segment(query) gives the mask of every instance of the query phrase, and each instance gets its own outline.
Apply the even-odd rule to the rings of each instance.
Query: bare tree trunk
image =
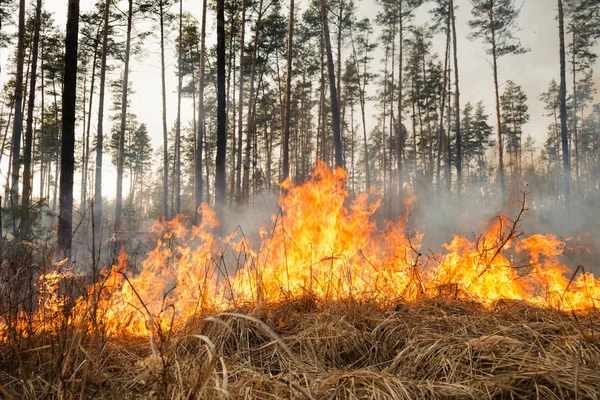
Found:
[[[238,185],[237,185],[235,199],[238,204],[242,204],[241,181],[242,150],[243,122],[243,112],[244,90],[244,57],[245,35],[246,9],[246,1],[242,0],[242,18],[240,28],[240,50],[239,73],[238,109],[238,137],[237,171],[236,172]],[[249,106],[248,114],[250,115],[250,108]]]
[[[91,124],[91,116],[93,101],[93,97],[95,85],[96,66],[97,58],[97,53],[99,30],[98,32],[94,47],[94,54],[92,64],[92,73],[90,87],[90,100],[88,106],[88,116],[84,144],[85,149],[82,168],[82,189],[81,198],[82,210],[87,210],[88,184],[88,175],[89,153],[89,143]]]
[[[457,194],[460,196],[462,188],[462,149],[460,125],[460,107],[459,76],[458,65],[457,42],[454,8],[453,0],[449,0],[449,8],[452,30],[452,39],[453,47],[454,67],[455,89],[454,97],[455,117],[456,152],[457,187]]]
[[[69,257],[71,252],[72,224],[74,156],[75,133],[76,90],[77,68],[78,38],[79,8],[79,0],[69,0],[67,22],[65,48],[65,60],[64,85],[62,99],[62,135],[60,189],[60,210],[58,227],[57,250],[57,255]]]
[[[259,40],[262,27],[262,18],[264,13],[263,6],[263,0],[260,0],[258,10],[253,48],[250,83],[250,87],[248,103],[248,111],[246,131],[246,142],[244,160],[244,167],[242,187],[242,198],[244,204],[248,204],[249,200],[250,186],[250,160],[253,134],[255,129],[254,115],[253,108],[255,92],[255,71]]]
[[[102,175],[103,153],[103,120],[105,92],[106,70],[108,42],[109,18],[110,0],[106,0],[104,12],[101,64],[100,78],[99,99],[98,112],[96,154],[95,179],[94,190],[94,238],[100,241],[101,235],[103,210],[102,197]],[[95,254],[95,245],[93,249],[94,263],[96,259]]]
[[[133,0],[129,0],[129,4],[127,24],[127,30],[124,65],[123,80],[123,89],[121,103],[121,120],[118,155],[117,170],[117,187],[115,213],[114,231],[121,231],[122,198],[124,165],[124,153],[125,135],[127,116],[128,90],[129,66],[132,22],[133,8]]]
[[[448,15],[446,27],[446,45],[444,62],[443,77],[442,98],[440,112],[440,116],[438,141],[437,162],[437,171],[436,188],[439,193],[441,185],[441,160],[444,147],[444,117],[447,88],[448,68],[449,60],[450,38],[450,15]]]
[[[506,201],[505,175],[504,171],[503,150],[501,127],[501,119],[500,104],[498,82],[497,55],[496,48],[496,35],[494,27],[495,21],[493,12],[491,9],[489,15],[490,19],[490,23],[492,27],[491,33],[493,65],[494,85],[495,98],[496,116],[496,121],[498,158],[498,175],[501,192],[502,201]]]
[[[164,21],[166,10],[164,10],[164,4],[160,0],[159,7],[160,42],[161,52],[161,74],[162,96],[162,117],[163,139],[163,181],[162,208],[163,216],[168,218],[169,214],[168,209],[168,167],[169,169],[168,160],[168,134],[167,125],[166,102],[165,63],[165,46],[164,41],[165,37],[164,30]]]
[[[22,107],[23,97],[23,78],[24,56],[25,17],[25,0],[20,0],[19,11],[19,27],[17,51],[17,67],[15,89],[15,114],[13,126],[11,160],[12,164],[11,169],[10,203],[10,207],[15,207],[19,204],[18,199],[18,189],[20,162],[20,152],[23,118],[23,111]],[[14,234],[17,235],[16,228],[14,213],[13,212],[13,224]]]
[[[35,23],[33,43],[33,49],[31,71],[30,87],[27,112],[27,118],[25,139],[24,160],[23,185],[22,199],[23,217],[21,224],[21,233],[24,237],[28,237],[29,231],[29,208],[31,193],[32,173],[31,168],[33,133],[33,115],[35,104],[35,100],[37,73],[37,66],[40,30],[41,12],[42,0],[37,0],[35,18]]]
[[[560,65],[560,108],[561,130],[562,154],[564,181],[564,187],[565,201],[567,205],[570,203],[571,195],[571,170],[569,153],[568,140],[567,115],[566,104],[566,63],[565,58],[564,21],[563,4],[562,0],[558,0],[559,39]]]
[[[217,5],[216,9],[217,13],[217,147],[215,179],[215,199],[217,212],[222,216],[223,208],[226,201],[226,170],[225,166],[226,160],[226,148],[227,142],[226,121],[226,117],[225,56],[225,44],[224,13],[224,0],[217,0]]]
[[[175,213],[178,214],[181,212],[181,107],[182,81],[183,77],[181,68],[182,66],[182,51],[183,53],[182,44],[182,0],[180,0],[179,19],[179,49],[178,66],[179,70],[178,77],[178,88],[177,111],[176,133],[175,154],[175,165],[176,167],[174,179],[175,183]]]
[[[205,133],[205,117],[204,94],[205,79],[206,37],[206,22],[207,0],[203,0],[202,10],[201,35],[199,87],[198,127],[198,135],[197,146],[195,150],[195,190],[196,222],[198,225],[199,221],[199,215],[197,212],[202,202],[203,192],[202,167],[202,152]]]
[[[283,165],[282,180],[286,180],[289,176],[289,149],[291,110],[291,91],[292,63],[293,62],[292,55],[293,37],[294,21],[294,0],[290,0],[290,10],[288,26],[287,57],[286,91],[284,128],[283,141]]]
[[[332,122],[335,150],[335,163],[336,167],[343,168],[342,151],[340,120],[340,111],[337,94],[333,58],[332,54],[327,15],[325,0],[320,0],[320,10],[323,27],[324,38],[327,60],[331,102]]]

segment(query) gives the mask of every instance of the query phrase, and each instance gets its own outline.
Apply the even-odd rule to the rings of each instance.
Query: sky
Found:
[[[525,135],[530,134],[536,139],[536,145],[540,147],[545,139],[549,118],[544,115],[543,105],[538,96],[546,90],[551,80],[559,77],[558,26],[556,19],[556,2],[551,0],[524,0],[519,21],[520,30],[517,34],[525,48],[531,49],[527,54],[499,58],[500,93],[507,80],[512,80],[523,88],[528,97],[530,121],[524,128]],[[456,20],[461,99],[461,107],[468,101],[475,103],[482,100],[490,117],[489,122],[494,127],[494,92],[490,59],[485,52],[486,47],[480,40],[472,41],[468,39],[469,29],[467,22],[471,17],[471,5],[467,0],[454,1],[459,8],[456,14]],[[155,150],[162,144],[160,66],[158,37],[151,37],[146,42],[144,54],[130,61],[131,73],[130,77],[135,93],[132,97],[132,110],[137,116],[139,121],[147,124]],[[171,127],[176,115],[176,96],[177,80],[175,74],[174,42],[177,32],[172,32],[166,51],[167,65],[167,110],[168,126]],[[56,24],[66,27],[67,0],[44,0],[45,8],[54,13]],[[373,22],[379,6],[368,0],[357,0],[359,16],[368,16]],[[201,20],[201,0],[183,0],[183,9]],[[213,44],[216,37],[216,26],[214,14],[210,13],[207,20],[207,42]],[[182,104],[182,115],[184,123],[192,118],[192,99],[183,99]],[[0,85],[7,79],[6,68],[7,53],[12,49],[4,49],[0,55],[2,70],[0,74]],[[438,34],[434,39],[433,51],[443,56],[445,38]],[[419,9],[415,21],[420,24],[428,23],[430,17],[425,9]],[[93,0],[81,0],[81,12],[90,11],[93,5]],[[373,68],[380,68],[383,49],[378,49],[373,64]],[[376,109],[371,106],[370,118],[367,122],[369,129],[375,124]],[[600,74],[595,72],[594,77],[596,88],[600,87]],[[302,10],[308,6],[308,0],[296,1]],[[122,66],[113,63],[118,74],[122,71]],[[287,13],[287,1],[283,0],[283,12]],[[596,102],[600,101],[600,96],[596,95]],[[595,49],[600,52],[600,45]],[[112,191],[108,187],[107,194]],[[109,175],[115,172],[107,171]]]

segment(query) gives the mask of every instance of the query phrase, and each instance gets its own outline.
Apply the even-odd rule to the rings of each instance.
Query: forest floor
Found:
[[[236,310],[193,321],[175,332],[157,332],[149,337],[109,337],[73,328],[52,336],[42,334],[17,342],[9,340],[0,345],[0,392],[5,398],[126,399],[164,398],[169,399],[487,399],[600,399],[600,315],[596,310],[580,314],[543,309],[521,302],[501,301],[489,309],[472,302],[454,299],[455,294],[441,293],[439,297],[408,303],[398,301],[385,309],[371,302],[321,302],[308,298],[275,305]]]

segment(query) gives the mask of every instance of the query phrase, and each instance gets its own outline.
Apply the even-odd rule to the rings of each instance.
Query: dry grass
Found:
[[[86,332],[68,326],[56,336],[35,335],[20,342],[3,343],[0,347],[0,394],[6,398],[123,399],[163,398],[168,399],[484,399],[600,399],[600,319],[597,314],[575,315],[534,307],[520,302],[500,302],[490,311],[477,304],[439,298],[410,303],[397,302],[394,308],[383,309],[375,303],[321,303],[309,298],[283,304],[242,309],[196,320],[180,331],[150,339],[129,337],[107,338],[100,333]]]

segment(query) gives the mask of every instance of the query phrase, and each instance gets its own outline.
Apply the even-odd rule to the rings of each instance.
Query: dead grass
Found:
[[[149,398],[182,399],[549,399],[600,399],[600,318],[595,313],[574,315],[534,307],[525,303],[505,301],[488,310],[475,303],[437,298],[411,303],[396,302],[394,307],[383,309],[375,303],[342,302],[321,304],[310,297],[284,304],[241,309],[201,318],[169,336],[149,338],[125,337],[108,338],[97,332],[83,332],[75,328],[65,329],[55,336],[35,335],[20,342],[0,344],[0,396],[17,399],[57,398],[66,399],[142,399]]]

